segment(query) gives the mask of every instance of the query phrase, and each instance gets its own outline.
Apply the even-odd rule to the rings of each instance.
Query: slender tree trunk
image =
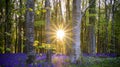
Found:
[[[17,49],[18,39],[17,33],[18,35],[18,29],[17,31],[18,27],[17,16],[15,15],[16,27],[16,34],[15,45],[15,53],[17,53]]]
[[[47,40],[46,38],[46,43],[50,44],[50,34],[49,36],[50,28],[50,1],[48,0],[45,1],[46,13],[46,36]]]
[[[66,22],[69,22],[70,20],[70,0],[67,0],[66,7]]]
[[[3,51],[4,45],[4,36],[3,31],[4,33],[4,27],[3,23],[5,22],[4,19],[5,14],[4,14],[3,10],[3,6],[0,5],[0,13],[3,15],[0,15],[0,36],[1,34],[0,39],[0,46],[1,50],[0,48],[0,53],[4,53],[4,49]],[[1,0],[0,3],[1,4],[2,4]]]
[[[112,1],[112,0],[111,1],[111,3],[113,3],[111,11],[112,17],[112,37],[110,38],[112,38],[111,42],[112,46],[111,45],[112,51],[110,52],[115,53],[115,36],[114,32],[115,34],[114,29],[114,8],[115,10],[114,5],[115,5],[114,2],[115,0]]]
[[[120,0],[119,0],[119,7],[118,5],[115,9],[114,16],[114,21],[115,19],[114,23],[115,23],[114,29],[115,35],[115,46],[116,44],[115,48],[116,50],[115,52],[119,58],[120,54],[120,36],[119,38],[120,34],[119,35],[120,31],[120,25],[119,21],[120,15],[119,17],[120,13]],[[115,1],[115,4],[118,3],[118,1]]]
[[[99,1],[99,9],[98,16],[98,20],[97,29],[98,27],[97,36],[97,53],[100,53],[101,52],[101,48],[100,39],[100,29],[99,31],[100,25],[100,16],[101,18],[100,11],[100,0]]]
[[[71,14],[70,9],[70,0],[67,0],[66,7],[66,24],[71,23],[71,21],[70,23],[71,19],[70,12]],[[71,50],[70,47],[72,46],[66,46],[70,44],[71,43],[66,43],[65,47],[66,49],[66,55],[68,55],[69,56],[71,51],[69,50]]]
[[[73,43],[72,47],[73,47],[71,58],[71,62],[73,63],[77,61],[79,58],[81,54],[81,48],[80,47],[81,43],[80,39],[81,41],[80,37],[81,29],[81,21],[82,17],[81,12],[81,5],[80,7],[81,3],[81,0],[73,0],[73,19],[72,17],[73,23],[73,41],[74,39]]]
[[[5,21],[5,53],[10,53],[10,48],[11,50],[10,46],[11,48],[11,16],[10,18],[11,14],[11,0],[5,0],[6,5],[6,9],[5,14],[6,14],[5,18],[6,16]]]
[[[89,11],[90,15],[89,20],[90,28],[89,26],[89,31],[90,45],[90,54],[93,54],[93,56],[96,52],[96,45],[95,32],[95,20],[96,22],[95,15],[96,11],[95,10],[95,4],[96,0],[94,0],[93,4],[90,6]],[[90,0],[89,2],[90,4],[92,0]]]
[[[39,46],[42,46],[42,40],[43,42],[42,37],[43,39],[42,30],[43,26],[41,24],[40,29],[40,35],[39,33],[40,38],[40,42]],[[42,49],[40,47],[39,52],[41,52],[42,54]]]
[[[108,42],[108,21],[109,23],[108,16],[108,11],[107,4],[107,0],[105,0],[105,13],[106,23],[105,27],[106,25],[105,30],[106,30],[105,37],[106,37],[104,46],[103,49],[104,47],[103,52],[106,53],[107,53],[107,50],[108,46],[107,48]]]
[[[18,35],[18,52],[21,52],[22,44],[22,0],[20,0],[20,6],[19,4],[20,8],[19,7],[20,11],[19,10],[20,14],[19,19],[18,32],[19,32]]]
[[[27,63],[29,64],[34,63],[35,57],[35,52],[33,44],[34,42],[34,0],[27,0],[27,4],[26,8],[27,6],[26,15],[26,22],[25,27],[26,25],[26,31],[25,29],[26,33],[25,37],[26,35],[26,42],[25,46],[27,57],[28,55]]]
[[[46,30],[46,42],[49,46],[50,44],[50,33],[49,35],[50,29],[50,0],[46,0],[45,2],[46,12],[46,28],[45,26]],[[47,51],[47,59],[45,59],[49,62],[51,62],[51,52],[49,48]]]
[[[15,47],[14,45],[15,49],[14,48],[15,52],[16,53],[17,53],[17,49],[18,41],[18,21],[17,14],[13,14],[15,15],[15,25],[16,23],[15,32]],[[17,6],[18,2],[19,1],[15,1],[14,5],[14,9],[17,9],[18,5]]]

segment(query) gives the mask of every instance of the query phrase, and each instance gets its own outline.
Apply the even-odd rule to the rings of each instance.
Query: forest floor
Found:
[[[52,63],[50,64],[47,63],[45,59],[46,59],[46,54],[37,54],[36,56],[36,60],[34,65],[31,65],[31,64],[27,66],[28,67],[120,67],[120,57],[115,57],[114,55],[111,57],[99,54],[99,57],[98,55],[93,57],[94,56],[84,55],[83,56],[81,61],[83,62],[78,62],[77,64],[68,62],[70,61],[68,56],[60,54],[54,54],[52,57]],[[25,54],[21,53],[16,53],[18,54],[0,54],[0,67],[26,67],[25,65],[26,61],[27,58]]]

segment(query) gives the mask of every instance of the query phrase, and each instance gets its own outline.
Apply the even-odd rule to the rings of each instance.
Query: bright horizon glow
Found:
[[[56,31],[56,35],[58,39],[62,40],[64,38],[65,34],[64,30],[60,29]]]

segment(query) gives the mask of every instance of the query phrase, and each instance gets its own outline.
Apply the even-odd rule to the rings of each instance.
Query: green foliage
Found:
[[[5,0],[0,0],[0,9],[5,7]]]
[[[92,25],[88,22],[86,22],[86,26],[88,26],[88,27]]]
[[[8,36],[11,36],[11,33],[6,32],[4,33]]]
[[[0,52],[3,52],[4,50],[4,48],[0,46]]]
[[[89,11],[87,10],[85,14],[87,18],[88,16],[89,18]]]
[[[34,10],[32,8],[28,8],[30,9],[28,10],[32,12]]]
[[[45,13],[46,13],[46,9],[43,9],[42,12]]]
[[[35,40],[33,46],[38,46],[39,42],[40,41]]]
[[[84,63],[83,60],[81,64],[69,64],[69,66],[67,67],[119,67],[120,63],[120,58],[119,57],[117,58],[99,58],[95,57],[97,58],[93,57],[83,57]]]
[[[96,16],[98,14],[89,14],[89,18],[91,16]]]
[[[54,44],[50,44],[42,43],[42,46],[46,49],[50,49],[54,50],[55,49],[51,46]]]
[[[40,10],[36,10],[35,12],[38,16],[40,14]]]
[[[53,46],[53,44],[48,44],[44,43],[40,44],[39,41],[35,40],[33,46],[34,44],[35,49],[43,49],[48,50],[48,49],[52,51],[52,53],[55,53],[56,50],[55,49]]]
[[[10,52],[11,50],[11,48],[6,48],[6,51]]]
[[[40,21],[35,21],[34,24],[35,27],[40,27],[41,25],[45,25],[45,21],[43,20],[38,20]]]
[[[37,9],[39,10],[35,10],[35,14],[40,15],[43,13],[46,13],[46,9],[39,9],[41,10]]]
[[[21,10],[22,14],[25,14],[26,12],[26,6],[24,5],[23,4]]]

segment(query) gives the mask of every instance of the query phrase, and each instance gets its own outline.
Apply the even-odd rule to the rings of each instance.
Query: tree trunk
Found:
[[[95,7],[95,1],[97,0],[94,0],[93,4],[90,6],[89,11],[90,16],[89,19],[89,25],[90,23],[89,30],[89,37],[90,41],[89,46],[90,44],[90,50],[89,50],[91,55],[92,53],[94,55],[96,52],[96,45],[95,32],[95,12],[96,14]],[[90,0],[89,2],[90,4],[92,0]]]
[[[114,8],[115,10],[114,5],[115,5],[114,2],[115,0],[112,1],[113,0],[109,0],[111,1],[112,9],[111,7],[112,20],[112,37],[110,38],[112,38],[111,42],[112,46],[111,45],[112,50],[111,53],[115,53],[115,36],[114,32],[115,34],[114,29]],[[112,4],[113,2],[113,6]]]
[[[46,30],[46,44],[50,45],[50,33],[49,35],[50,29],[50,0],[46,0],[45,2],[46,12],[46,28],[45,26]],[[50,49],[47,49],[47,59],[45,59],[49,62],[51,62],[51,53]]]
[[[16,32],[15,44],[15,53],[17,53],[17,49],[18,39],[17,33],[18,35],[18,29],[17,31],[18,27],[17,24],[18,26],[17,15],[15,15],[16,27],[16,31],[15,34]]]
[[[105,30],[106,30],[105,37],[106,37],[104,46],[103,49],[104,47],[103,52],[106,53],[107,53],[107,50],[108,46],[107,48],[108,42],[108,21],[109,23],[108,16],[109,18],[108,14],[107,1],[108,0],[105,0],[105,13],[106,23],[105,27],[106,25]]]
[[[71,18],[70,13],[71,15],[70,9],[71,5],[70,7],[70,0],[67,0],[66,5],[66,24],[71,23]],[[66,43],[65,47],[66,49],[66,55],[68,55],[69,57],[71,50],[70,52],[70,47],[72,46],[66,46],[70,44],[71,43]],[[70,36],[71,38],[71,35]]]
[[[5,32],[4,30],[5,34],[5,53],[10,53],[10,48],[11,50],[10,46],[11,48],[11,7],[10,9],[11,5],[11,0],[7,0],[5,1],[6,5],[6,9],[5,7],[6,11],[5,12],[6,15],[5,18],[6,16],[5,21]]]
[[[19,18],[18,31],[18,52],[21,52],[22,44],[22,0],[20,0],[20,6],[19,4],[20,8],[19,7],[20,11],[19,10],[20,14]]]
[[[26,35],[26,42],[25,46],[27,57],[28,55],[27,63],[30,64],[34,62],[35,57],[34,46],[33,47],[34,39],[34,0],[27,0],[27,4],[26,8],[27,6],[26,15],[26,25],[25,23],[26,27],[26,31],[25,29],[26,33],[25,37]]]
[[[4,15],[3,6],[1,5],[2,3],[0,0],[0,13],[3,15],[0,15],[0,36],[1,34],[0,39],[0,46],[1,50],[0,48],[0,53],[4,53],[4,49],[3,51],[4,45],[4,32],[3,34],[4,30],[4,24],[2,23],[6,22],[4,20],[5,13]]]
[[[100,0],[99,1],[99,9],[98,16],[98,20],[97,29],[98,27],[97,34],[97,53],[100,53],[101,52],[101,48],[100,39],[100,29],[99,31],[100,25],[100,16],[101,18],[100,9]]]
[[[115,24],[114,28],[115,36],[115,46],[116,52],[115,52],[119,58],[120,54],[120,33],[119,35],[120,31],[120,25],[119,21],[120,15],[119,17],[120,13],[120,0],[119,0],[119,6],[116,7],[114,13],[114,18],[115,22],[114,20]],[[115,1],[115,4],[118,3],[118,1]]]
[[[46,43],[50,44],[50,34],[49,36],[50,28],[50,1],[48,0],[45,1],[46,13],[46,36],[47,40],[46,38]]]
[[[17,37],[18,33],[18,21],[17,14],[13,14],[15,15],[15,19],[14,20],[16,25],[15,28],[15,44],[14,49],[15,47],[14,51],[15,49],[15,53],[17,53],[17,49],[18,41],[18,35]],[[14,4],[14,9],[17,9],[18,5],[17,7],[18,1],[15,1]]]
[[[73,48],[71,58],[71,62],[74,63],[75,62],[76,64],[77,59],[78,61],[81,54],[81,48],[80,50],[81,40],[80,42],[81,38],[80,40],[81,26],[81,21],[82,17],[81,12],[81,5],[80,7],[81,3],[81,0],[73,0],[73,19],[72,17],[73,23],[73,45],[72,43]]]

